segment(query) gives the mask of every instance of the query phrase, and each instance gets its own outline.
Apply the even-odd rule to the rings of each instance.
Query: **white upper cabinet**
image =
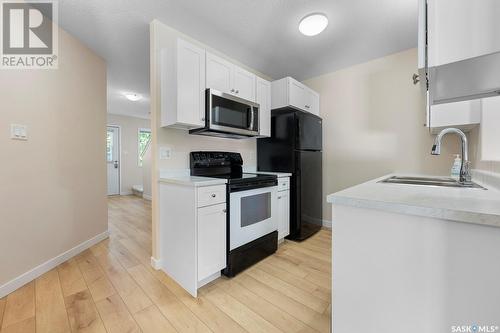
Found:
[[[302,110],[312,113],[319,116],[319,94],[298,81],[290,77],[286,77],[272,82],[272,99],[271,108],[276,109],[290,106]]]
[[[271,82],[257,77],[256,84],[256,101],[259,105],[259,132],[261,137],[271,137]]]
[[[319,116],[319,94],[309,88],[306,88],[305,93],[305,106],[306,110],[318,116]]]
[[[205,100],[205,50],[178,37],[173,48],[166,48],[161,50],[161,102],[162,126],[168,126],[182,128],[195,128],[204,126]]]
[[[233,79],[234,77],[233,85],[235,90],[234,93],[237,96],[250,101],[255,101],[256,76],[252,73],[237,66],[234,66],[234,72]]]
[[[206,87],[218,90],[222,92],[229,93],[232,87],[233,64],[229,62],[222,58],[207,52],[206,55]]]
[[[220,57],[209,52],[207,52],[206,63],[207,72],[206,73],[206,87],[211,88],[251,101],[255,101],[256,75],[242,68],[231,63]]]
[[[183,129],[191,129],[203,127],[205,123],[205,103],[206,89],[211,88],[256,103],[257,89],[261,89],[258,103],[262,105],[259,117],[264,136],[270,136],[270,82],[261,79],[251,72],[240,67],[221,57],[207,51],[203,44],[192,41],[188,41],[175,35],[164,41],[165,47],[159,51],[160,63],[161,126]]]
[[[307,104],[306,99],[306,87],[299,82],[293,79],[289,79],[288,82],[289,103],[290,105],[300,109],[305,109]]]
[[[430,126],[431,133],[437,133],[441,130],[447,127],[456,127],[461,129],[464,131],[469,131],[481,122],[481,100],[472,100],[468,101],[464,101],[449,103],[437,104],[430,107]]]
[[[493,53],[500,51],[500,40],[499,36],[500,26],[500,1],[496,0],[427,0],[427,27],[428,49],[428,67],[433,67]],[[423,18],[421,16],[420,21],[422,31]]]

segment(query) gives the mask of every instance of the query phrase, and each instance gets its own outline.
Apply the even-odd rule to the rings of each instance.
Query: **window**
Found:
[[[114,134],[113,130],[112,130],[108,128],[107,133],[107,137],[106,142],[107,140],[106,151],[106,156],[107,162],[112,162],[113,160],[113,146]]]
[[[149,129],[139,129],[138,134],[138,164],[141,168],[142,167],[144,154],[145,154],[151,140],[151,130]]]

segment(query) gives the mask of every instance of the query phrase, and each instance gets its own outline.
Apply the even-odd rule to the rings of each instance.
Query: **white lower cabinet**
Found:
[[[279,178],[278,183],[278,219],[278,240],[282,240],[289,235],[290,221],[290,199],[289,182],[289,178],[287,177],[285,178]]]
[[[226,267],[226,203],[216,205],[198,208],[197,226],[198,254],[198,283],[202,282],[215,273],[219,272]]]
[[[192,295],[196,298],[198,289],[205,284],[219,277],[222,269],[226,268],[226,201],[225,184],[204,186],[194,186],[188,182],[184,184],[165,182],[161,181],[159,205],[160,214],[159,237],[160,250],[159,267],[162,270]]]

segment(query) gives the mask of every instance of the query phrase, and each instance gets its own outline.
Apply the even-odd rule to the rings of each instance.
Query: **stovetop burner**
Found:
[[[237,184],[247,184],[253,186],[254,188],[259,185],[264,186],[272,186],[272,182],[277,182],[277,176],[273,175],[250,173],[242,173],[242,167],[243,161],[241,155],[238,153],[205,151],[201,152],[190,152],[190,159],[191,175],[196,176],[201,176],[228,179],[228,185]]]

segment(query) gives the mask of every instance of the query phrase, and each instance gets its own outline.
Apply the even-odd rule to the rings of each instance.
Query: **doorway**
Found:
[[[120,127],[116,126],[107,126],[106,147],[107,175],[107,181],[108,195],[120,195]]]

